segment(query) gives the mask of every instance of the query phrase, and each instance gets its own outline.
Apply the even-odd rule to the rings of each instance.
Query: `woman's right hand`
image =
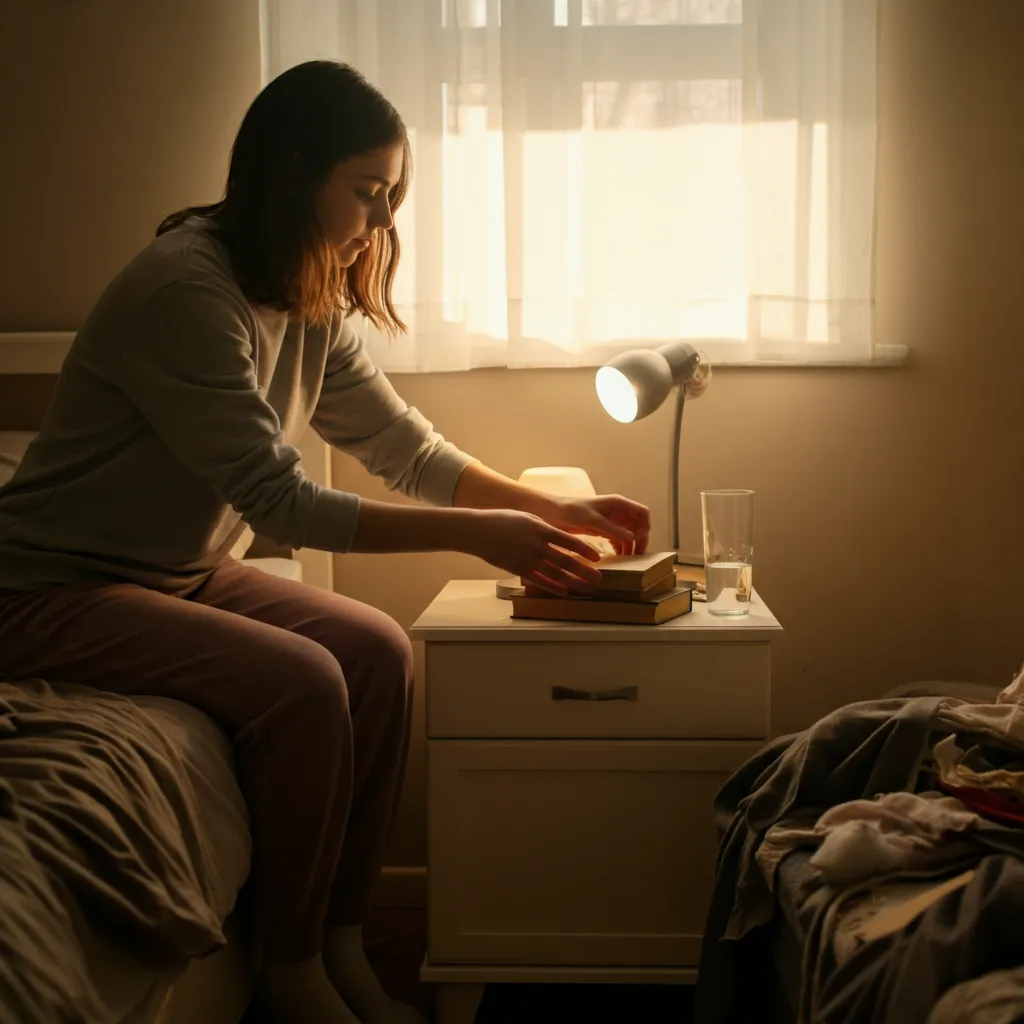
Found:
[[[538,517],[520,510],[476,510],[465,549],[469,553],[528,582],[557,594],[570,591],[589,592],[602,574],[592,563],[600,558],[600,552],[591,544],[582,538],[553,527]]]

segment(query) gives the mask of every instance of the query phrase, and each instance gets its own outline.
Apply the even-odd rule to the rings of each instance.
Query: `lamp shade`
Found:
[[[586,471],[582,467],[564,466],[529,467],[521,473],[518,482],[523,485],[548,494],[565,498],[587,498],[596,496],[596,491]],[[594,535],[587,535],[583,537],[603,554],[614,554],[614,547],[606,538]]]
[[[558,496],[572,498],[596,497],[596,491],[586,471],[582,467],[561,466],[529,467],[521,473],[518,482],[535,490]]]
[[[701,360],[695,349],[685,342],[674,342],[654,350],[640,349],[622,353],[616,356],[597,371],[595,383],[599,399],[608,414],[618,421],[626,423],[641,419],[658,409],[676,384],[685,384],[696,372]]]

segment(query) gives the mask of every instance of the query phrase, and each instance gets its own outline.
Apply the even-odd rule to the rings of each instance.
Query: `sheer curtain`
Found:
[[[393,101],[409,128],[414,156],[414,189],[397,216],[404,251],[394,294],[410,335],[392,341],[367,331],[372,354],[385,371],[428,371],[472,368],[595,365],[621,349],[690,338],[713,362],[767,359],[817,360],[870,358],[875,170],[875,92],[876,0],[263,0],[261,15],[265,79],[303,60],[326,56],[353,63]]]

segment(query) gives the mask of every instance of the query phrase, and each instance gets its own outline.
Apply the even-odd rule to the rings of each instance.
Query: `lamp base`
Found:
[[[694,566],[704,568],[704,557],[679,550],[677,549],[676,554],[675,564],[683,566]]]
[[[514,593],[522,593],[523,587],[520,577],[508,577],[496,581],[495,586],[496,596],[501,599],[509,600]]]
[[[703,561],[678,552],[675,570],[677,582],[690,582],[694,584],[692,598],[696,601],[706,601],[706,573]]]

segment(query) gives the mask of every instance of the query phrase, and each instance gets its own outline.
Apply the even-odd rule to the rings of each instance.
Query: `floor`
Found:
[[[476,1018],[476,1024],[642,1024],[689,1024],[692,1020],[692,989],[687,986],[490,985],[487,990]],[[368,957],[389,994],[419,1007],[429,1021],[434,1022],[433,987],[419,982],[418,974],[426,948],[426,915],[425,910],[382,908],[373,912],[364,929]],[[242,1024],[268,1024],[258,1006],[251,1006]]]
[[[692,989],[687,986],[490,985],[487,990],[475,1024],[546,1024],[550,1022],[609,1024],[689,1024],[692,1018]],[[385,987],[393,996],[415,1004],[433,1022],[433,995],[431,987],[418,982],[418,973],[426,947],[426,918],[423,910],[383,908],[375,911],[365,928],[368,955]]]

